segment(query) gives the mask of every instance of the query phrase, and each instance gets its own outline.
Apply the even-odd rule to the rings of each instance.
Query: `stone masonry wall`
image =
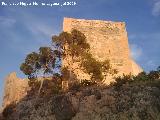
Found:
[[[3,104],[2,106],[3,108],[13,102],[16,102],[25,96],[26,96],[27,92],[28,89],[29,91],[28,80],[29,79],[21,79],[17,77],[15,72],[12,72],[14,73],[10,73],[6,78],[5,81],[5,85],[4,89],[5,89],[4,91]]]
[[[119,71],[118,75],[127,74],[131,74],[129,73],[136,74],[142,71],[142,70],[132,59],[130,55],[129,45],[128,44],[128,39],[125,24],[124,22],[114,22],[110,21],[94,20],[77,19],[69,18],[64,18],[63,27],[63,31],[69,32],[73,29],[76,29],[80,31],[86,35],[87,41],[90,45],[91,49],[90,51],[94,57],[98,60],[103,61],[109,59],[111,64],[113,68],[117,69]],[[78,78],[82,79],[87,78],[87,75],[85,74],[80,69],[74,72],[79,75],[78,76]],[[77,66],[76,63],[74,65],[70,66],[67,64],[70,63],[66,60],[63,60],[63,65],[66,66],[73,67]],[[135,71],[134,67],[135,68],[137,69]]]

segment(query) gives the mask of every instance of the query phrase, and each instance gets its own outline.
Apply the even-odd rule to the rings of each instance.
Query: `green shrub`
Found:
[[[148,73],[148,78],[151,80],[155,80],[160,78],[160,72],[158,71],[150,71],[149,75]]]
[[[123,77],[119,77],[115,78],[115,82],[110,85],[115,87],[115,89],[119,90],[121,86],[122,86],[127,83],[130,84],[134,85],[135,86],[141,85],[154,86],[160,88],[159,82],[160,80],[160,71],[150,71],[149,73],[143,72],[139,73],[137,76],[127,75],[123,75]]]
[[[43,87],[41,91],[41,95],[50,96],[48,95],[56,94],[60,93],[60,92],[62,89],[62,84],[61,80],[57,79],[53,79],[51,80],[44,80],[44,82]]]
[[[122,75],[124,76],[115,78],[115,82],[112,83],[111,86],[114,86],[117,91],[122,85],[133,81],[132,76],[130,75]]]
[[[149,79],[149,78],[146,72],[142,72],[138,74],[138,75],[132,78],[136,81],[148,81]]]
[[[79,90],[81,86],[80,83],[76,82],[72,84],[69,86],[70,91],[71,90],[79,91],[77,90]]]
[[[86,80],[81,80],[81,81],[80,85],[84,87],[93,85],[98,84],[96,82],[91,80],[88,80],[84,79]]]
[[[55,84],[52,89],[53,94],[59,94],[62,89],[62,88],[61,84]]]

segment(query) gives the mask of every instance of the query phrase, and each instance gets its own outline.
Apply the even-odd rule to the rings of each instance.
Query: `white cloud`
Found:
[[[30,23],[26,24],[26,28],[27,28],[35,35],[43,35],[49,37],[53,34],[53,28],[49,27],[51,26],[46,25],[43,23],[33,21]]]
[[[3,34],[7,37],[10,42],[10,44],[7,44],[9,48],[19,52],[19,53],[26,54],[32,51],[39,50],[37,49],[41,46],[46,46],[50,45],[51,39],[51,35],[56,34],[57,32],[57,31],[49,21],[51,21],[50,18],[41,19],[38,15],[35,15],[29,12],[24,10],[25,11],[16,11],[16,12],[16,16],[13,16],[14,18],[16,17],[16,20],[12,19],[10,18],[12,17],[1,17],[0,15],[0,24],[4,30],[3,29]],[[17,23],[18,28],[17,29],[13,28],[9,28],[8,26],[13,26],[16,21]],[[12,13],[12,12],[14,13],[15,12],[13,9],[9,8],[8,7],[8,11]],[[31,36],[26,36],[25,34],[28,34]],[[24,32],[24,31],[28,31],[25,33]],[[24,37],[23,35],[24,34]]]
[[[152,32],[154,33],[150,33],[146,34],[142,33],[131,34],[128,36],[129,40],[142,39],[140,40],[149,39],[154,39],[159,41],[160,36],[160,32]]]
[[[8,18],[0,16],[0,24],[6,26],[4,27],[9,27],[16,23],[16,20],[11,18]]]
[[[156,0],[153,7],[152,11],[152,15],[157,16],[159,16],[160,14],[160,0]]]
[[[131,55],[135,60],[139,60],[142,55],[142,53],[143,53],[141,48],[135,44],[131,44],[130,46],[131,48]]]
[[[157,68],[157,64],[154,62],[156,61],[150,60],[148,61],[147,61],[146,65],[151,68],[152,68],[152,70]]]
[[[155,66],[155,63],[151,60],[150,59],[147,63],[148,66]]]
[[[21,12],[23,11],[17,11],[19,12],[15,12],[20,16],[18,18],[21,23],[22,21],[22,23],[25,27],[27,29],[34,35],[37,36],[43,36],[45,37],[50,35],[53,34],[53,27],[48,24],[48,23],[43,21],[43,19],[36,15],[33,15],[32,13],[25,11]]]
[[[39,19],[35,17],[31,17],[29,23],[28,21],[29,19],[24,23],[23,23],[26,29],[28,29],[33,36],[35,41],[38,43],[36,44],[43,45],[48,45],[48,44],[51,40],[51,36],[56,33],[52,26],[46,23],[39,20],[37,20]],[[29,15],[27,16],[29,17]]]

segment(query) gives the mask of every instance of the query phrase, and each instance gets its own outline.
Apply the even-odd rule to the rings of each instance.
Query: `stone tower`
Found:
[[[131,72],[134,76],[135,75],[142,71],[142,70],[132,59],[130,55],[130,51],[128,43],[128,39],[126,29],[125,23],[123,22],[114,22],[110,21],[94,20],[77,19],[69,18],[64,18],[63,25],[63,31],[68,32],[69,32],[73,29],[76,29],[80,31],[86,35],[87,41],[90,45],[91,48],[90,51],[94,57],[98,60],[103,61],[109,59],[111,64],[113,68],[117,69],[119,71],[118,75],[126,74],[130,74]],[[84,79],[89,77],[81,70],[79,69],[74,71],[78,76],[79,79]],[[74,64],[71,66],[69,66],[67,61],[65,60],[63,60],[63,65],[66,66],[68,65],[68,67],[75,67],[78,65]]]
[[[3,103],[2,107],[5,108],[5,107],[13,102],[19,102],[17,101],[23,98],[23,97],[27,95],[27,91],[29,90],[28,81],[28,79],[24,78],[26,79],[22,79],[18,78],[15,72],[10,73],[7,77],[6,76],[5,83],[4,92]]]

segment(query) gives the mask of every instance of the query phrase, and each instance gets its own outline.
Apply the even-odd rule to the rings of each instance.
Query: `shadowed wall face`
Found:
[[[90,45],[91,48],[90,51],[95,58],[101,61],[103,61],[109,59],[111,64],[113,68],[117,69],[119,71],[118,75],[127,74],[131,73],[134,74],[138,73],[141,71],[142,71],[140,67],[137,66],[131,58],[130,53],[127,34],[125,24],[124,22],[114,22],[110,21],[94,20],[75,19],[71,18],[64,18],[63,27],[63,31],[69,32],[73,29],[77,29],[78,30],[85,34],[87,41]],[[85,78],[84,73],[82,77],[81,75],[82,75],[80,71],[79,69],[76,73],[78,73],[80,77],[78,78]],[[69,63],[65,60],[63,60],[63,65],[65,66]],[[139,68],[135,72],[134,68]],[[70,66],[68,65],[69,67],[73,67],[77,65]]]

